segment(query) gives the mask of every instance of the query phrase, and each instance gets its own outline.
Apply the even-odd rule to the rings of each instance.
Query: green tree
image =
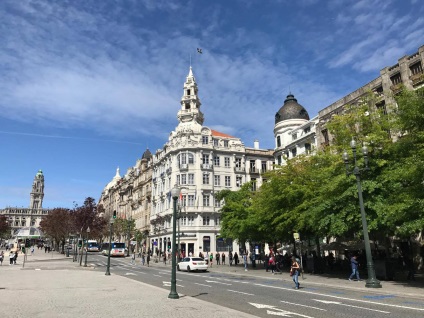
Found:
[[[0,238],[9,238],[11,233],[11,228],[7,220],[6,216],[2,215],[0,215]]]
[[[60,208],[56,208],[51,210],[48,215],[44,217],[40,223],[40,227],[44,233],[53,239],[57,246],[59,246],[59,243],[62,242],[62,252],[65,241],[74,230],[74,225],[73,220],[70,209]]]

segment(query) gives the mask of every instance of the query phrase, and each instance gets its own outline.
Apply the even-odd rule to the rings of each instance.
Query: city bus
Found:
[[[88,252],[99,252],[99,246],[96,240],[88,240],[86,244],[85,242],[86,249],[87,247]]]
[[[116,242],[112,242],[111,252],[111,256],[125,256],[125,243]],[[101,249],[101,253],[106,256],[108,255],[109,251],[109,243],[107,242],[105,243],[103,243]]]

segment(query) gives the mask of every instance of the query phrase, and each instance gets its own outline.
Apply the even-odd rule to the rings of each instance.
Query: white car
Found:
[[[198,271],[200,270],[205,272],[208,270],[208,266],[203,258],[197,257],[186,257],[182,259],[182,261],[177,264],[177,269],[178,271],[185,270],[188,272],[193,271]]]

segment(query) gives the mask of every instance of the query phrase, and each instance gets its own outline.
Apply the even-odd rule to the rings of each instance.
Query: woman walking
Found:
[[[225,265],[225,255],[223,252],[221,258],[222,261],[222,265]]]
[[[298,281],[298,279],[300,272],[300,266],[295,256],[292,256],[292,262],[290,274],[292,277],[295,284],[295,289],[299,289],[300,285]]]

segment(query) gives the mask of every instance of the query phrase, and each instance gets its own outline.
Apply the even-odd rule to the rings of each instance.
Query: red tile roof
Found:
[[[219,132],[215,130],[211,129],[212,135],[217,137],[232,138],[236,138],[234,137],[229,135],[221,132]]]

